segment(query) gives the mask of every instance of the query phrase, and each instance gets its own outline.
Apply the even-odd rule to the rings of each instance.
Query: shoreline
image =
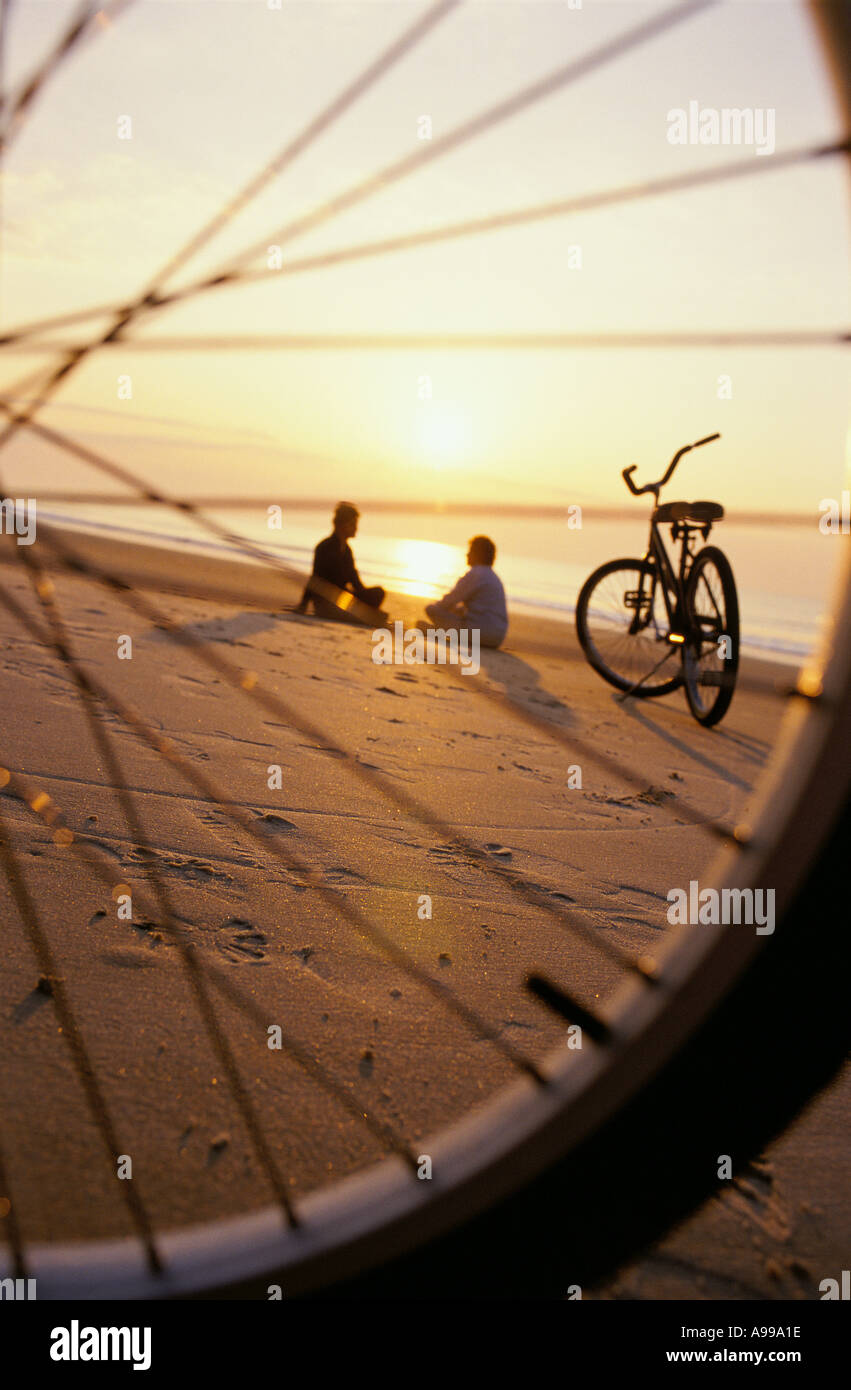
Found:
[[[248,555],[199,554],[163,543],[141,543],[69,528],[65,529],[41,524],[42,533],[77,552],[83,561],[138,589],[237,604],[256,609],[281,611],[299,599],[306,576],[294,576],[284,561],[281,570]],[[572,614],[559,617],[521,608],[511,608],[508,637],[500,650],[536,656],[557,656],[586,664],[576,637]],[[796,674],[806,660],[743,649],[737,681],[742,688],[783,693],[794,685]],[[427,597],[388,591],[384,605],[391,617],[413,627],[423,615]],[[38,550],[40,562],[49,570],[60,572],[67,568],[44,548]],[[8,542],[0,547],[0,559],[13,566],[16,556],[12,538],[1,538]],[[312,617],[307,621],[322,622]]]
[[[183,535],[131,527],[119,528],[101,520],[47,515],[42,525],[58,534],[91,540],[103,546],[107,555],[114,551],[129,551],[136,546],[169,556],[173,564],[178,564],[181,556],[195,556],[217,568],[225,561],[261,568],[306,571],[313,551],[307,544],[284,547],[267,546],[263,538],[244,537],[245,549],[234,543],[201,535]],[[761,629],[759,634],[745,634],[742,651],[749,657],[779,663],[793,670],[805,662],[817,640],[817,632],[813,632],[810,647],[801,638],[793,644],[780,637],[776,628],[771,633]],[[576,605],[514,591],[511,598],[512,613],[520,617],[547,618],[564,625],[572,625]],[[433,600],[440,595],[442,585],[433,584],[426,590],[411,596],[409,588],[394,589],[394,575],[383,568],[380,559],[374,556],[372,564],[364,565],[372,581],[380,582],[390,594]],[[267,564],[249,552],[252,547],[268,554]],[[583,580],[597,562],[592,560],[582,575]],[[238,584],[230,590],[238,601],[240,597]],[[612,520],[635,520],[613,515]]]

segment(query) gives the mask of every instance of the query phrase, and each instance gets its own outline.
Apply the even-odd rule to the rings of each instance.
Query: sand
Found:
[[[265,1206],[274,1193],[199,1015],[179,952],[145,890],[148,862],[156,867],[187,939],[255,1007],[252,1017],[213,997],[280,1178],[293,1199],[372,1162],[388,1148],[285,1053],[267,1047],[267,1026],[280,1025],[358,1107],[411,1144],[480,1104],[514,1075],[511,1062],[361,935],[340,913],[346,903],[379,925],[405,954],[476,1010],[500,1039],[535,1059],[559,1042],[563,1027],[521,987],[528,970],[544,970],[592,1008],[618,984],[621,969],[595,943],[631,954],[654,951],[666,927],[667,889],[707,871],[713,838],[686,818],[684,807],[732,825],[743,819],[778,732],[792,669],[746,661],[731,712],[716,731],[695,724],[680,693],[661,701],[624,703],[586,666],[568,625],[515,616],[504,652],[485,653],[478,678],[437,666],[375,666],[370,632],[286,614],[298,586],[251,566],[195,559],[180,568],[180,594],[162,591],[174,569],[161,553],[86,541],[86,555],[133,578],[178,627],[249,676],[241,691],[98,584],[57,572],[56,595],[71,647],[86,672],[125,702],[199,774],[213,781],[266,840],[261,844],[109,713],[104,721],[151,846],[149,858],[127,828],[103,753],[94,745],[72,677],[51,652],[0,608],[5,718],[0,763],[52,798],[76,836],[132,895],[132,920],[121,920],[110,890],[19,798],[5,794],[0,806],[124,1154],[132,1157],[134,1185],[159,1230]],[[131,1222],[60,1029],[56,1009],[3,881],[4,960],[0,980],[2,1158],[19,1227],[29,1241],[77,1240],[127,1233]],[[811,1111],[798,1137],[780,1140],[753,1181],[764,1210],[758,1249],[752,1240],[753,1201],[713,1203],[651,1257],[597,1293],[603,1297],[772,1297],[779,1289],[770,1246],[830,1269],[844,1229],[829,1195],[831,1165],[815,1180],[805,1155],[834,1132],[841,1104],[833,1095]],[[494,864],[517,872],[539,895],[525,903],[498,876],[472,863],[451,837],[459,832]],[[20,567],[6,564],[0,581],[41,623],[43,616]],[[390,598],[392,616],[410,621],[421,612],[417,600]],[[423,825],[393,795],[414,798],[439,825]],[[119,638],[132,637],[132,659],[118,659]],[[262,706],[258,691],[286,703],[284,711]],[[583,937],[557,916],[572,910]]]

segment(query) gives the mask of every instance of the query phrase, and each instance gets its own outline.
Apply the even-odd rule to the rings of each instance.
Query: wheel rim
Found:
[[[683,663],[692,706],[699,715],[709,715],[735,680],[739,638],[737,621],[731,624],[732,613],[728,612],[722,576],[714,559],[709,559],[700,563],[694,574],[694,582],[689,585],[687,601],[690,622],[700,635],[699,640],[687,642],[683,654]],[[724,638],[731,644],[728,652],[722,655],[720,643]]]

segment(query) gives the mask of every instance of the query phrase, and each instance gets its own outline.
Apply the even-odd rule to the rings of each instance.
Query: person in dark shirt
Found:
[[[312,573],[295,612],[306,613],[311,602],[316,616],[346,621],[359,621],[348,610],[345,603],[336,602],[332,591],[322,591],[327,586],[331,586],[355,597],[363,604],[376,610],[376,617],[384,617],[380,610],[386,593],[381,586],[367,587],[360,580],[349,541],[357,532],[359,516],[357,508],[349,502],[339,502],[333,517],[333,532],[315,547]]]

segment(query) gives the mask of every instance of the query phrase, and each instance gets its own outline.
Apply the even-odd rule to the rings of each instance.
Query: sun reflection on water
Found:
[[[457,546],[425,540],[402,538],[385,542],[388,574],[392,576],[392,588],[400,593],[417,596],[432,597],[440,596],[451,586],[466,567],[462,550]]]

